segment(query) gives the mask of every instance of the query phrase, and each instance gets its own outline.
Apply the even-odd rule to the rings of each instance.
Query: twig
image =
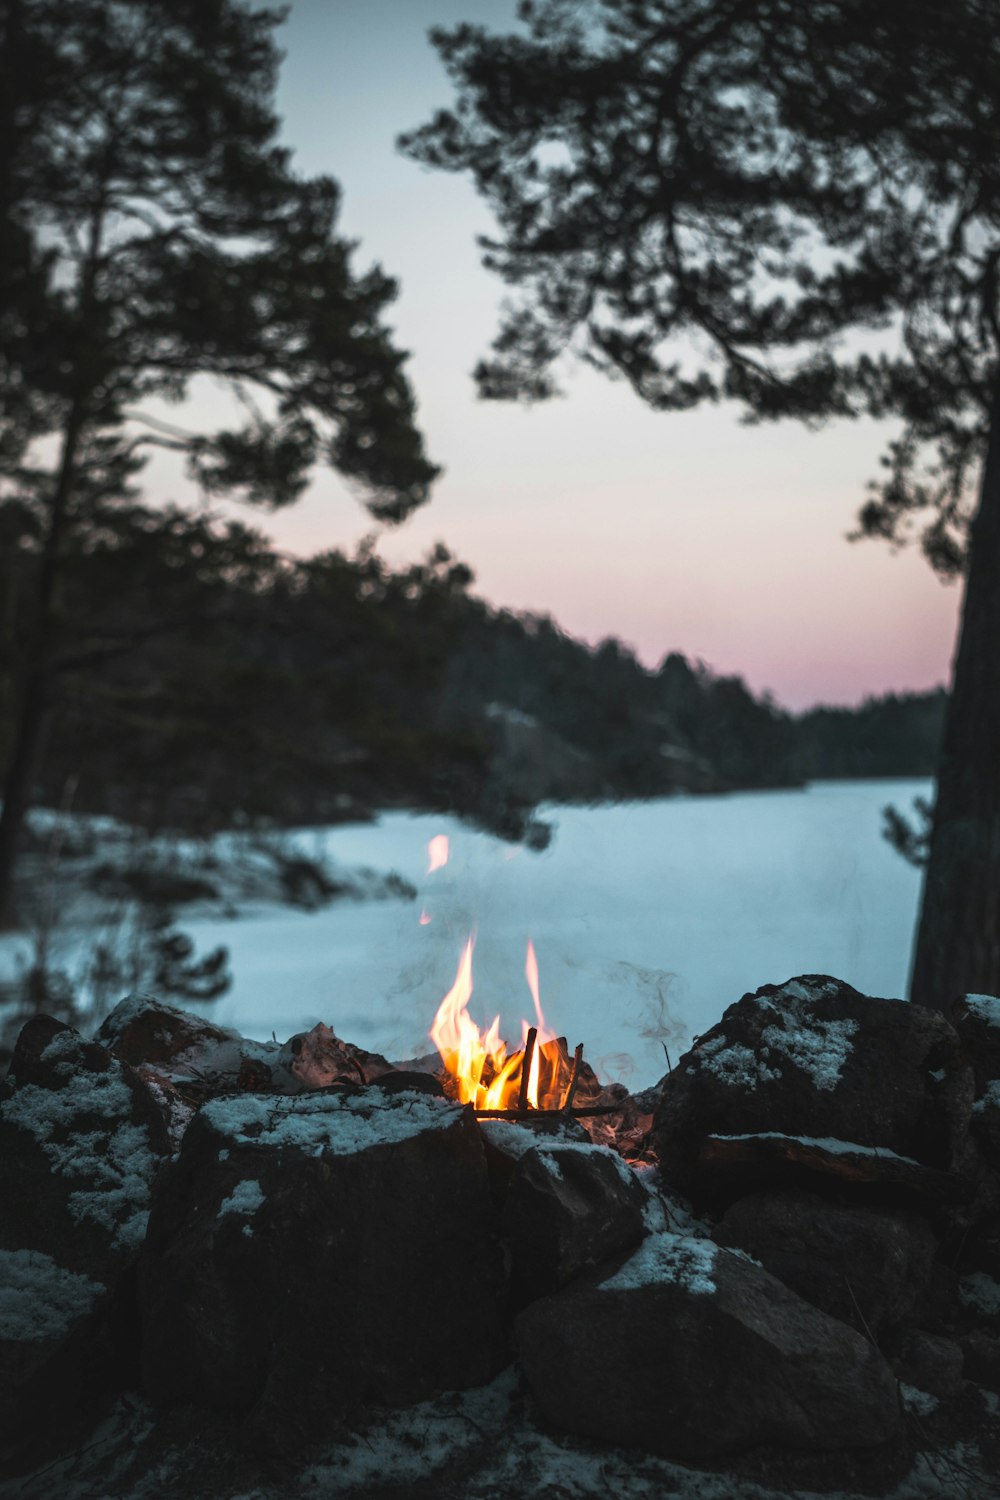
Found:
[[[566,1094],[561,1107],[562,1111],[568,1113],[571,1109],[573,1099],[579,1080],[582,1062],[583,1044],[579,1042],[575,1049],[572,1071]]]
[[[555,1109],[512,1108],[506,1109],[478,1109],[474,1111],[477,1118],[491,1119],[521,1120],[534,1123],[543,1123],[547,1121],[556,1121],[567,1117],[574,1118],[607,1115],[621,1115],[623,1106],[617,1104]]]
[[[528,1090],[531,1070],[537,1035],[537,1027],[531,1027],[528,1029],[522,1061],[519,1096],[517,1108],[519,1112],[526,1112],[528,1103]]]
[[[870,1342],[876,1349],[879,1347],[866,1318],[859,1304],[850,1280],[845,1276],[845,1283],[856,1312],[865,1334]]]

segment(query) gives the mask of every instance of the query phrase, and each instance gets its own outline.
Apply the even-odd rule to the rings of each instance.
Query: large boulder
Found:
[[[164,1122],[156,1103],[132,1069],[58,1021],[40,1016],[25,1026],[13,1053],[6,1094],[0,1106],[0,1446],[7,1447],[53,1425],[66,1406],[78,1410],[87,1395],[119,1379],[131,1360],[127,1312],[131,1276],[146,1228],[152,1182],[167,1145]]]
[[[185,1136],[178,1158],[158,1183],[140,1275],[143,1387],[159,1403],[190,1402],[247,1413],[246,1433],[258,1446],[272,1451],[328,1430],[366,1399],[401,1405],[489,1380],[505,1360],[500,1324],[502,1261],[481,1141],[471,1111],[438,1098],[373,1089],[283,1097],[236,1096],[206,1103]]]
[[[90,1278],[67,1269],[42,1252],[26,1249],[0,1250],[0,1450],[34,1439],[39,1430],[54,1423],[67,1407],[78,1407],[86,1390],[106,1378],[110,1349],[101,1315],[107,1303],[107,1289]]]
[[[265,1090],[272,1088],[281,1050],[278,1043],[260,1043],[243,1038],[239,1033],[150,996],[139,993],[127,995],[106,1017],[95,1038],[119,1059],[141,1072],[152,1087],[161,1086],[190,1103],[189,1115],[204,1099],[219,1092],[236,1089]]]
[[[136,1257],[146,1229],[152,1181],[169,1142],[158,1106],[132,1069],[67,1026],[43,1016],[24,1027],[10,1066],[11,1093],[0,1105],[0,1249],[33,1250],[52,1257],[56,1264],[107,1285]]]
[[[922,1216],[904,1211],[890,1212],[871,1207],[831,1202],[814,1194],[777,1192],[743,1197],[729,1208],[712,1232],[717,1244],[745,1251],[782,1282],[819,1309],[873,1337],[909,1314],[928,1285],[938,1244]]]
[[[820,1148],[813,1156],[818,1174],[849,1178],[842,1162],[830,1161],[855,1147],[871,1160],[859,1167],[860,1177],[877,1191],[880,1177],[876,1156],[885,1155],[889,1171],[906,1191],[948,1196],[942,1180],[920,1175],[920,1167],[944,1175],[963,1151],[973,1096],[972,1074],[961,1055],[958,1035],[942,1014],[901,1001],[869,998],[830,976],[803,976],[779,986],[767,985],[729,1007],[717,1025],[699,1039],[665,1082],[654,1122],[654,1138],[665,1181],[696,1200],[714,1197],[717,1207],[764,1183],[743,1172],[703,1171],[708,1140],[802,1138]],[[779,1163],[767,1186],[802,1185],[801,1161],[785,1176]],[[758,1147],[754,1156],[765,1160],[782,1155],[772,1147]],[[709,1168],[731,1149],[708,1151]]]
[[[878,1350],[857,1332],[815,1308],[751,1261],[708,1240],[662,1232],[652,1234],[620,1268],[591,1273],[557,1294],[531,1304],[520,1315],[515,1328],[522,1368],[544,1417],[559,1429],[597,1441],[639,1448],[673,1457],[713,1460],[763,1445],[810,1451],[879,1449],[900,1436],[900,1414],[895,1379]]]

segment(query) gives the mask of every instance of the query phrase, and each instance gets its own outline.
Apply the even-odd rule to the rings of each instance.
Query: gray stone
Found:
[[[937,1248],[936,1238],[921,1216],[903,1211],[892,1213],[868,1207],[830,1202],[814,1194],[779,1192],[744,1197],[731,1206],[712,1232],[718,1244],[746,1251],[786,1285],[817,1307],[864,1333],[876,1335],[908,1314],[928,1285]]]
[[[674,1457],[710,1460],[765,1445],[812,1451],[877,1449],[899,1438],[901,1421],[895,1379],[885,1360],[867,1339],[815,1308],[750,1261],[709,1241],[661,1233],[651,1235],[617,1271],[599,1270],[525,1309],[515,1323],[522,1369],[546,1420],[559,1429],[598,1441],[639,1448]]]
[[[894,1363],[898,1378],[908,1385],[944,1400],[950,1400],[958,1394],[962,1387],[964,1358],[962,1348],[956,1340],[920,1329],[907,1329],[902,1336],[899,1353]]]
[[[497,1337],[503,1285],[501,1256],[482,1145],[471,1111],[439,1099],[413,1094],[390,1095],[376,1087],[356,1093],[217,1099],[205,1105],[185,1136],[178,1159],[159,1181],[140,1273],[143,1387],[156,1403],[189,1402],[246,1413],[245,1433],[259,1448],[277,1452],[302,1439],[327,1432],[366,1399],[404,1405],[440,1392],[486,1382],[504,1360],[503,1339]]]
[[[739,1174],[713,1174],[711,1184],[703,1182],[702,1157],[705,1140],[777,1136],[800,1139],[830,1153],[853,1147],[895,1156],[943,1175],[954,1166],[967,1134],[973,1095],[972,1073],[962,1057],[957,1034],[940,1013],[901,1001],[869,998],[830,976],[806,975],[743,997],[682,1059],[665,1082],[654,1122],[654,1138],[665,1180],[697,1203],[705,1201],[705,1188],[716,1194],[718,1210],[749,1189]],[[785,1180],[788,1186],[802,1185],[795,1160]],[[879,1172],[869,1164],[864,1183],[874,1182]]]
[[[512,1291],[517,1303],[555,1292],[584,1270],[636,1245],[645,1233],[643,1214],[648,1195],[632,1169],[614,1151],[598,1146],[555,1142],[537,1145],[520,1157],[506,1193],[501,1223],[510,1250]]]
[[[160,1110],[133,1070],[63,1024],[42,1016],[24,1027],[11,1063],[12,1092],[0,1105],[0,1248],[12,1251],[31,1250],[50,1256],[57,1264],[105,1285],[113,1285],[121,1271],[135,1260],[145,1232],[152,1181],[169,1144]]]

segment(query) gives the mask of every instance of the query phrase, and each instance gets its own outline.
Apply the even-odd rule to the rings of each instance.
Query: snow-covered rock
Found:
[[[645,1233],[643,1214],[647,1195],[636,1174],[615,1151],[591,1144],[541,1140],[520,1157],[511,1178],[500,1218],[511,1256],[512,1293],[519,1304],[560,1289],[582,1271],[636,1245]]]
[[[273,1452],[331,1429],[365,1400],[404,1404],[487,1380],[501,1367],[503,1340],[494,1336],[501,1320],[502,1266],[482,1144],[469,1110],[416,1092],[392,1095],[375,1086],[368,1091],[276,1097],[245,1095],[215,1099],[203,1107],[185,1136],[178,1159],[159,1178],[140,1276],[143,1386],[156,1402],[190,1402],[244,1413],[250,1441]]]
[[[900,1413],[895,1380],[885,1360],[868,1340],[803,1300],[750,1260],[709,1241],[662,1232],[650,1236],[618,1270],[596,1272],[521,1312],[516,1327],[520,1363],[542,1412],[559,1429],[602,1442],[639,1448],[670,1456],[715,1459],[767,1443],[797,1449],[861,1449],[882,1447],[900,1435]]]
[[[664,1085],[654,1123],[654,1139],[666,1180],[690,1196],[706,1190],[722,1204],[748,1190],[746,1173],[702,1173],[703,1160],[711,1168],[727,1148],[705,1152],[708,1140],[800,1141],[811,1150],[819,1171],[826,1166],[846,1181],[852,1174],[837,1157],[861,1158],[857,1176],[869,1186],[883,1171],[934,1187],[931,1178],[920,1179],[920,1167],[943,1173],[952,1167],[965,1141],[972,1101],[972,1076],[962,1057],[957,1034],[941,1014],[900,1001],[866,997],[830,976],[807,975],[745,995],[681,1060]],[[804,1152],[785,1152],[762,1145],[753,1155],[774,1160],[779,1170],[768,1186],[781,1186],[780,1157],[788,1156],[788,1185],[801,1185]]]

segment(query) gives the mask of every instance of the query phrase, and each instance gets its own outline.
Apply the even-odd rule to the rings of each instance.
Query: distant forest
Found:
[[[551,618],[496,609],[472,593],[473,573],[441,546],[421,565],[394,571],[366,545],[352,559],[334,551],[306,560],[288,560],[244,526],[137,507],[77,556],[62,599],[62,669],[36,801],[117,815],[147,828],[205,832],[261,820],[284,824],[336,821],[399,805],[455,811],[509,836],[522,836],[538,801],[585,801],[789,786],[817,778],[933,775],[946,703],[944,690],[871,699],[858,708],[817,708],[796,716],[751,693],[739,677],[722,677],[674,652],[651,670],[615,639],[590,647],[566,635]],[[18,601],[28,599],[32,549],[5,548],[6,646],[15,651],[23,629]]]

